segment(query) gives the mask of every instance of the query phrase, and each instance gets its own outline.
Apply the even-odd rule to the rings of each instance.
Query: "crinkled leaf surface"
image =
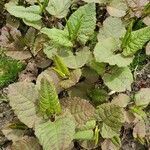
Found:
[[[34,56],[36,56],[38,53],[39,52],[42,50],[43,50],[44,45],[47,39],[45,36],[46,35],[41,34],[37,34],[39,35],[36,35],[35,41],[33,42],[32,49],[31,51]]]
[[[133,129],[133,137],[136,138],[144,138],[146,135],[146,128],[144,120],[139,120],[141,121],[138,121]]]
[[[128,58],[125,57],[121,54],[116,54],[113,52],[117,49],[117,45],[116,41],[112,38],[107,38],[102,40],[97,43],[94,49],[94,55],[97,62],[102,62],[109,63],[111,65],[116,65],[120,67],[124,67],[129,65],[132,62],[133,58],[131,57],[126,57]]]
[[[112,138],[119,135],[119,132],[121,127],[119,128],[118,126],[118,130],[114,131],[112,128],[112,127],[109,126],[104,123],[102,127],[101,132],[100,132],[103,138]]]
[[[127,4],[126,4],[125,0],[112,0],[108,6],[107,5],[107,10],[110,15],[116,17],[122,17],[126,15],[127,8]]]
[[[113,67],[112,70],[112,71],[113,72],[104,74],[103,79],[105,84],[112,90],[118,92],[122,92],[128,90],[130,91],[131,89],[131,85],[133,81],[133,76],[130,69],[128,67],[122,68]]]
[[[138,107],[139,106],[145,107],[149,105],[150,101],[150,88],[142,88],[141,90],[140,88],[140,92],[139,90],[135,95],[135,103]]]
[[[21,122],[22,122],[30,128],[32,128],[36,125],[35,124],[40,122],[41,120],[41,118],[37,116],[36,109],[36,104],[38,97],[38,91],[36,89],[34,84],[32,83],[23,82],[20,82],[16,83],[9,85],[8,90],[8,96],[10,103],[11,106],[17,116]]]
[[[32,137],[24,136],[26,137],[24,137],[19,140],[14,142],[11,147],[11,150],[21,150],[19,149],[26,150],[42,150],[42,149],[39,143],[38,144],[38,140],[36,138]]]
[[[22,138],[24,136],[25,132],[25,130],[17,129],[12,129],[9,127],[4,127],[2,130],[2,132],[5,136],[7,139],[11,141],[12,140],[14,142],[20,140],[20,138]]]
[[[121,107],[126,107],[130,101],[130,97],[128,95],[121,93],[119,95],[115,96],[111,102],[113,104],[117,105]]]
[[[36,29],[35,29],[31,27],[27,30],[25,37],[24,35],[24,40],[26,44],[26,46],[31,47],[32,47],[32,46],[34,43],[36,36],[37,32]]]
[[[47,69],[40,74],[39,75],[37,79],[36,84],[37,88],[40,89],[41,81],[44,77],[45,78],[50,82],[54,82],[53,83],[57,91],[57,93],[58,93],[63,90],[60,86],[59,83],[61,80],[59,76],[52,68],[49,68]]]
[[[29,21],[37,21],[41,19],[41,16],[39,14],[41,13],[40,8],[40,7],[35,5],[33,6],[28,7],[26,8],[22,6],[18,6],[13,3],[14,2],[10,2],[6,4],[5,5],[5,6],[8,12],[12,15],[19,18],[25,19]]]
[[[66,55],[62,56],[63,60],[67,67],[72,68],[70,69],[75,69],[80,68],[85,65],[88,60],[89,56],[90,56],[90,52],[88,48],[86,47],[84,47],[81,51],[80,49],[78,53],[77,51],[75,56],[72,52],[68,52],[68,55]]]
[[[147,118],[147,116],[144,110],[143,111],[143,107],[141,107],[134,105],[136,106],[130,107],[130,112],[134,114],[134,116],[139,120],[143,120],[141,119],[146,120]]]
[[[69,109],[71,113],[74,117],[76,121],[76,125],[79,127],[84,125],[87,121],[93,119],[94,113],[95,113],[95,109],[87,100],[79,98],[80,97],[74,97],[72,98],[67,98],[62,100],[61,103],[63,108],[65,108]]]
[[[136,31],[131,32],[131,36],[130,37],[126,43],[126,44],[123,48],[123,55],[126,56],[131,56],[135,54],[138,50],[142,49],[144,44],[148,41],[150,40],[150,26],[143,28]]]
[[[20,31],[16,28],[11,26],[12,25],[7,25],[1,28],[0,43],[0,44],[2,48],[5,48],[9,50],[15,50],[15,51],[19,49],[22,49],[24,46],[20,44],[20,39],[22,39],[21,35],[22,36]]]
[[[104,139],[105,138],[111,138],[116,135],[119,134],[120,129],[124,120],[124,115],[122,109],[120,107],[113,104],[108,103],[104,103],[106,104],[99,105],[96,110],[96,114],[95,116],[97,120],[99,123],[103,123],[102,130],[101,128],[101,133]]]
[[[70,74],[70,75],[69,79],[64,80],[60,82],[60,86],[65,89],[67,89],[75,85],[76,85],[77,81],[78,83],[82,73],[80,69],[75,69],[77,70],[73,70]]]
[[[74,137],[75,131],[75,122],[73,116],[69,113],[68,112],[62,115],[53,122],[48,121],[42,124],[36,126],[35,130],[35,134],[38,138],[40,143],[43,147],[44,150],[50,150],[48,149],[55,150],[64,150],[69,147],[70,144]]]
[[[119,150],[121,148],[119,147],[115,147],[117,146],[113,144],[111,140],[112,139],[105,139],[103,143],[101,145],[102,150]]]
[[[104,2],[104,4],[109,2],[110,1],[112,0],[82,0],[88,3],[93,3],[91,2],[103,4]]]
[[[69,10],[69,8],[71,4],[71,0],[60,0],[62,1],[58,0],[50,0],[47,7],[46,8],[47,11],[52,15],[53,15],[58,18],[62,18],[66,16]]]
[[[78,83],[74,86],[69,89],[68,92],[69,96],[74,97],[79,97],[84,99],[88,99],[87,93],[89,89],[90,89],[95,86],[91,83],[85,82],[81,82],[79,83]]]
[[[129,111],[124,111],[125,121],[125,122],[129,123],[133,123],[133,122],[135,119],[135,117],[133,113]]]
[[[69,34],[71,39],[73,40],[77,40],[76,39],[80,42],[82,43],[80,44],[85,44],[89,38],[93,33],[96,25],[96,16],[95,5],[94,3],[91,3],[87,4],[83,6],[82,6],[78,9],[72,14],[67,22],[67,24],[65,28],[65,29],[68,33]]]
[[[6,55],[14,59],[19,60],[25,60],[31,58],[32,56],[30,52],[26,50],[25,51],[21,51],[17,50],[19,51],[11,50],[9,50],[5,52]]]
[[[59,45],[61,45],[67,47],[72,47],[73,45],[71,41],[69,40],[69,36],[67,32],[64,31],[59,29],[53,28],[52,29],[48,28],[44,27],[46,28],[43,28],[41,29],[41,33],[45,34],[54,42]]]
[[[96,121],[94,120],[89,120],[91,121],[87,121],[85,125],[82,127],[78,129],[77,130],[77,131],[74,136],[74,139],[79,140],[94,140],[94,130],[96,126]]]
[[[94,120],[90,120],[86,122],[83,126],[76,129],[78,131],[87,130],[92,129],[93,130],[95,128],[96,124],[96,120],[92,119]]]
[[[21,41],[23,41],[23,36],[22,36],[20,31],[16,28],[12,26],[7,24],[7,25],[2,28],[1,31],[0,40],[0,44],[2,48],[6,49],[5,52],[6,55],[15,59],[19,60],[23,60],[31,57],[31,53],[25,49],[25,44]]]
[[[84,149],[88,150],[92,150],[98,148],[98,145],[95,145],[95,141],[93,140],[85,140],[83,141],[79,141],[79,145]]]
[[[123,35],[124,37],[125,31],[126,33],[125,26],[122,22],[120,18],[113,17],[109,16],[111,17],[106,18],[104,22],[103,21],[103,26],[100,30],[98,36],[98,40],[100,41],[105,39],[106,38],[110,38],[110,37],[114,38],[117,42],[119,44],[120,44],[120,40],[119,40]]]
[[[41,79],[41,85],[39,93],[40,97],[39,102],[39,106],[40,110],[43,114],[48,116],[49,117],[51,115],[55,114],[59,114],[61,113],[61,109],[57,93],[54,84],[53,86],[53,82],[49,82],[46,78],[42,78],[44,79]]]

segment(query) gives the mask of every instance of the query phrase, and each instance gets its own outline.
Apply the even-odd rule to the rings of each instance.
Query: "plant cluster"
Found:
[[[121,145],[121,138],[120,133],[122,128],[125,123],[130,123],[134,124],[133,137],[143,144],[148,145],[150,140],[146,133],[146,125],[148,122],[146,109],[149,107],[150,99],[150,88],[143,87],[139,91],[134,92],[131,85],[134,81],[133,72],[138,68],[137,59],[137,55],[141,50],[144,51],[144,58],[149,59],[149,53],[148,48],[144,48],[150,40],[150,24],[148,21],[150,13],[150,2],[141,2],[139,7],[138,3],[128,0],[85,0],[81,1],[63,0],[25,0],[13,1],[13,0],[5,4],[5,8],[9,14],[5,26],[1,29],[0,42],[4,54],[17,60],[11,60],[6,61],[1,57],[0,67],[3,66],[0,70],[0,87],[4,86],[5,81],[7,83],[16,77],[21,68],[18,60],[28,60],[32,58],[36,58],[39,54],[50,59],[53,63],[39,74],[35,83],[25,81],[13,83],[8,86],[8,95],[9,103],[20,122],[10,124],[2,129],[3,133],[8,139],[13,141],[11,148],[14,150],[24,146],[26,150],[38,150],[42,149],[47,150],[61,150],[72,149],[75,141],[82,147],[86,149],[93,149],[101,146],[102,150],[111,149],[120,149]],[[29,136],[26,132],[30,128],[34,131],[34,136]],[[4,77],[5,66],[10,66],[9,71]]]

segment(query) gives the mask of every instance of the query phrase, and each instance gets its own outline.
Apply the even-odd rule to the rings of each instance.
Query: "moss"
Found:
[[[1,88],[8,85],[10,83],[16,80],[18,76],[18,74],[21,70],[22,71],[25,66],[24,64],[19,61],[11,59],[11,58],[4,56],[0,56],[0,88]]]

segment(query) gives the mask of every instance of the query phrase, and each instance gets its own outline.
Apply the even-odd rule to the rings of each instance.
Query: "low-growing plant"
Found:
[[[136,29],[137,23],[139,20],[136,13],[128,1],[120,0],[83,0],[84,1],[79,8],[71,9],[76,2],[69,0],[43,0],[31,1],[27,0],[23,4],[11,2],[5,4],[5,8],[12,16],[21,19],[20,28],[24,25],[28,27],[26,35],[12,28],[15,34],[9,31],[4,30],[1,36],[2,47],[6,49],[6,55],[8,48],[16,48],[16,41],[20,41],[23,53],[25,49],[30,53],[30,57],[23,58],[26,60],[32,57],[34,58],[41,53],[54,62],[39,74],[35,83],[25,81],[13,83],[8,86],[8,93],[9,103],[20,121],[23,128],[19,129],[19,125],[13,126],[9,125],[3,129],[3,132],[8,139],[13,141],[12,149],[16,149],[20,146],[25,145],[27,149],[61,150],[72,149],[74,140],[78,142],[80,146],[89,149],[93,149],[99,146],[103,141],[102,149],[106,150],[105,143],[107,142],[110,147],[118,150],[121,146],[121,141],[120,134],[122,126],[126,123],[134,123],[133,136],[143,144],[148,143],[145,131],[139,132],[141,126],[145,129],[147,119],[147,115],[144,110],[148,107],[150,100],[149,96],[150,88],[142,87],[139,92],[134,92],[132,88],[132,84],[134,80],[133,72],[135,69],[137,53],[145,48],[146,43],[150,40],[150,26],[141,19],[148,17],[149,11],[148,12],[149,3],[142,6],[140,20],[144,22],[144,27]],[[4,84],[10,82],[13,72],[13,79],[20,70],[18,63],[14,60],[12,64],[10,60],[5,64],[12,67],[7,74],[10,80],[3,82],[0,77],[0,83]],[[98,8],[106,9],[107,13],[100,21]],[[35,137],[24,136],[27,128],[31,128],[34,132]],[[56,22],[53,25],[47,25],[44,20]],[[5,35],[9,35],[13,39],[8,47],[7,43],[10,39]]]
[[[22,63],[16,60],[14,60],[1,54],[2,55],[0,59],[0,89],[5,86],[8,85],[17,79],[18,73],[23,70],[25,65]]]

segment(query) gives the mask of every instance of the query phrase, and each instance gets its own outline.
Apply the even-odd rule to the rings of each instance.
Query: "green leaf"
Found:
[[[95,129],[96,125],[96,120],[89,120],[91,121],[87,121],[83,126],[76,129],[77,131],[86,130],[93,129],[91,130]]]
[[[122,92],[127,90],[131,91],[131,85],[133,81],[133,76],[129,68],[128,67],[122,68],[113,67],[111,71],[111,73],[108,73],[104,74],[103,78],[104,82],[106,85],[107,86],[112,90],[118,92]]]
[[[125,0],[112,0],[108,6],[107,5],[107,10],[110,15],[116,17],[122,17],[126,15],[127,8],[128,8],[126,3]]]
[[[74,138],[74,139],[79,140],[92,140],[94,136],[94,134],[93,130],[82,130],[84,131],[79,131],[75,133]]]
[[[56,46],[55,46],[53,42],[48,42],[50,43],[44,43],[43,53],[44,52],[46,54],[47,58],[52,59],[52,57],[58,54],[58,50]]]
[[[78,129],[77,130],[77,131],[74,136],[74,139],[79,140],[94,140],[94,130],[96,126],[96,121],[94,120],[90,120],[92,121],[87,121],[85,125],[82,127]]]
[[[39,6],[34,5],[29,7],[26,7],[26,8],[22,6],[18,6],[14,4],[16,3],[10,2],[6,4],[5,5],[5,6],[8,12],[12,15],[16,17],[24,19],[32,22],[33,21],[37,21],[41,19],[42,17],[40,15],[41,11]]]
[[[135,102],[136,106],[147,107],[149,105],[150,101],[150,88],[142,88],[141,90],[140,88],[140,92],[139,90],[135,95]]]
[[[35,130],[35,134],[38,138],[40,143],[43,147],[44,150],[50,150],[48,149],[55,150],[63,150],[69,147],[69,145],[73,139],[74,138],[75,130],[75,125],[74,118],[68,113],[65,114],[61,116],[53,122],[48,121],[42,124],[36,126]]]
[[[63,56],[61,56],[64,62],[68,68],[75,69],[83,67],[87,62],[89,58],[90,54],[90,52],[88,48],[86,47],[84,47],[81,51],[79,48],[79,52],[76,52],[75,55],[70,51],[68,51],[68,56],[67,54]]]
[[[117,50],[117,45],[116,41],[112,38],[107,38],[102,40],[97,43],[94,49],[94,55],[97,62],[102,62],[109,63],[111,65],[116,65],[120,67],[125,67],[127,66],[132,62],[133,58],[131,57],[125,57],[121,54],[115,54],[115,50]]]
[[[127,43],[126,44],[125,46],[124,44],[123,55],[126,56],[131,56],[135,54],[138,50],[142,49],[145,43],[150,40],[150,28],[149,26],[144,28],[143,28],[136,31],[131,32],[130,38],[129,38]]]
[[[100,41],[110,37],[115,39],[118,45],[120,45],[120,40],[119,40],[123,35],[124,37],[125,31],[126,33],[125,26],[124,24],[123,24],[121,19],[119,18],[113,17],[109,16],[111,17],[106,18],[104,22],[103,21],[103,26],[100,30],[98,36],[98,41]]]
[[[83,127],[81,126],[85,125],[86,122],[93,119],[95,111],[95,108],[86,100],[82,99],[78,97],[73,97],[75,98],[62,99],[61,103],[63,108],[66,109],[70,110],[71,114],[74,116],[76,123],[77,127]]]
[[[23,22],[28,26],[30,26],[38,30],[40,30],[42,28],[42,24],[43,25],[41,20],[35,21],[31,21],[24,19],[23,18]]]
[[[111,139],[112,143],[119,149],[121,146],[121,142],[120,135],[119,135],[117,136],[116,136],[112,138]]]
[[[134,22],[134,19],[132,19],[130,23],[128,25],[127,30],[125,34],[123,40],[122,38],[121,48],[124,49],[128,42],[131,36],[131,34]]]
[[[71,0],[60,0],[62,1],[58,0],[50,0],[47,7],[46,8],[47,11],[52,15],[53,15],[58,18],[64,18],[67,14],[69,10],[69,8],[71,5]]]
[[[104,123],[101,130],[101,136],[104,138],[112,138],[119,135],[119,132],[121,128],[121,126],[117,128],[119,129],[115,131],[112,129],[112,125],[109,125],[109,126]],[[116,117],[117,117],[117,116],[116,115]]]
[[[53,60],[56,66],[55,69],[56,69],[63,74],[63,77],[69,77],[70,75],[70,73],[68,69],[64,63],[61,57],[57,55],[56,54],[53,58]]]
[[[96,113],[95,117],[99,123],[102,123],[102,126],[101,133],[104,139],[105,138],[111,138],[119,134],[119,132],[121,128],[122,124],[124,120],[124,115],[122,109],[118,106],[108,103],[104,103],[106,104],[103,104],[97,107],[96,112]]]
[[[137,106],[132,106],[134,107],[130,107],[130,112],[132,112],[137,119],[142,120],[146,120],[147,118],[147,116],[144,110],[141,110],[144,108]]]
[[[42,115],[47,115],[49,117],[51,115],[56,114],[60,114],[61,112],[61,108],[59,102],[58,96],[55,88],[53,84],[53,82],[49,82],[46,78],[42,78],[44,79],[41,79],[41,85],[39,93],[40,93],[39,106],[40,111],[44,114]]]
[[[34,84],[33,83],[23,82],[19,82],[17,83],[16,83],[9,85],[8,90],[8,96],[10,103],[10,105],[21,122],[22,122],[30,128],[33,128],[37,123],[41,122],[41,118],[39,117],[38,116],[36,112],[37,112],[36,105],[38,97],[38,91],[36,89]]]
[[[67,31],[72,41],[76,41],[76,40],[80,42],[84,45],[92,34],[93,34],[96,24],[96,15],[95,4],[93,3],[89,3],[91,4],[87,4],[83,6],[82,6],[75,11],[70,17],[65,28],[65,31]]]
[[[48,28],[44,27],[46,28],[42,28],[41,31],[41,33],[45,34],[55,43],[62,46],[68,47],[72,47],[73,45],[71,41],[69,40],[69,36],[67,32],[64,31],[59,29],[53,28],[52,29]]]
[[[60,80],[60,85],[63,89],[67,89],[75,85],[76,85],[77,81],[78,83],[80,79],[82,73],[80,69],[75,69],[77,70],[73,70],[70,74],[70,77],[68,79],[61,81]]]
[[[90,61],[88,65],[91,66],[89,67],[96,71],[99,75],[103,75],[105,71],[106,64],[104,63],[100,63],[95,61],[97,60],[94,59]]]
[[[94,88],[96,89],[90,89],[88,95],[89,96],[92,103],[96,105],[96,106],[101,104],[107,101],[109,97],[107,92],[105,90],[98,88]]]

